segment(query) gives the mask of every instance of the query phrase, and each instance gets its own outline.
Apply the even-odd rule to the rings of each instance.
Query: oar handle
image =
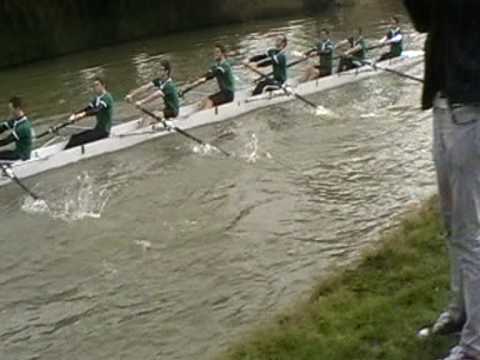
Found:
[[[179,96],[183,98],[187,93],[193,90],[202,85],[203,85],[204,82],[199,81],[204,77],[200,78],[193,83],[193,85],[188,86],[184,89],[179,92]]]
[[[270,75],[262,72],[255,67],[251,65],[251,64],[247,62],[243,62],[242,64],[249,69],[254,72],[258,75],[259,75],[261,79],[265,79],[269,78]]]
[[[37,140],[38,139],[42,138],[51,134],[53,134],[64,128],[69,126],[75,123],[78,120],[70,120],[61,124],[51,127],[45,131],[36,136]]]

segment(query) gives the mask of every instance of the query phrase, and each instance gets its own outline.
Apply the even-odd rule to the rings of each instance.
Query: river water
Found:
[[[35,208],[15,186],[0,189],[0,359],[211,359],[260,321],[265,320],[307,292],[316,279],[339,265],[354,261],[365,248],[374,245],[382,231],[394,226],[397,216],[435,190],[430,150],[431,143],[430,114],[419,112],[420,86],[388,74],[310,97],[333,112],[334,116],[312,116],[302,104],[294,102],[255,112],[223,124],[195,130],[195,134],[218,143],[239,155],[234,160],[200,152],[182,137],[173,136],[36,177],[26,182],[48,199],[49,210]],[[182,83],[203,73],[209,61],[211,43],[221,41],[248,54],[264,48],[276,32],[287,32],[293,49],[307,49],[324,25],[333,29],[333,38],[342,39],[353,26],[362,25],[370,39],[380,38],[385,30],[384,20],[394,12],[406,17],[397,1],[365,0],[358,5],[320,16],[272,20],[185,33],[87,52],[0,72],[0,92],[6,97],[14,92],[23,94],[40,129],[61,120],[69,111],[79,108],[89,97],[90,78],[99,73],[106,76],[113,94],[120,100],[128,90],[153,76],[161,58],[168,58],[175,64],[177,80]],[[117,107],[117,122],[133,116],[136,112],[120,101]],[[408,48],[421,49],[421,40],[407,24]],[[252,76],[236,66],[240,87],[246,87]],[[189,98],[190,102],[203,95],[197,91]],[[421,66],[409,70],[421,77]],[[212,91],[214,87],[205,87],[202,92]]]

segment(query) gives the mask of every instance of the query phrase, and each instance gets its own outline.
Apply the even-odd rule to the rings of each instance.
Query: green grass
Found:
[[[335,360],[371,359],[406,360],[421,360],[436,359],[447,352],[454,340],[446,338],[438,338],[421,341],[414,336],[420,327],[432,321],[448,302],[448,264],[442,229],[436,207],[436,200],[431,200],[421,209],[411,212],[395,232],[386,235],[381,248],[367,254],[355,268],[342,270],[341,274],[317,287],[308,302],[296,305],[270,323],[261,327],[220,357],[224,360],[310,360],[314,359]]]

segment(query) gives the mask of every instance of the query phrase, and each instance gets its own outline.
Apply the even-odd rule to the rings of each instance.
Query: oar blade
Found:
[[[41,199],[38,195],[28,188],[16,175],[10,165],[2,164],[0,164],[0,167],[2,172],[5,176],[9,178],[22,189],[22,190],[36,201]]]

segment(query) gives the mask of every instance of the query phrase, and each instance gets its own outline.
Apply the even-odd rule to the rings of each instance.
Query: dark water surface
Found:
[[[315,117],[295,102],[255,112],[226,123],[196,130],[195,134],[218,143],[239,155],[237,159],[225,159],[213,154],[202,155],[181,137],[173,136],[37,177],[26,182],[49,199],[49,211],[37,211],[14,186],[0,189],[0,359],[5,360],[32,359],[210,359],[259,320],[267,318],[308,290],[316,278],[336,265],[348,263],[376,241],[380,232],[396,224],[394,220],[404,209],[431,194],[434,184],[430,150],[431,142],[430,115],[418,112],[419,85],[386,74],[311,97],[334,112],[334,116]],[[334,29],[333,37],[340,40],[354,25],[362,25],[370,39],[380,38],[385,30],[384,20],[392,13],[404,14],[396,1],[361,1],[361,6],[314,18],[281,19],[198,31],[97,50],[1,72],[0,93],[6,97],[14,92],[25,96],[40,127],[56,122],[66,113],[81,106],[88,97],[91,78],[98,73],[105,75],[116,98],[121,99],[129,89],[153,77],[162,57],[169,58],[175,65],[180,84],[205,72],[213,42],[220,41],[251,54],[270,43],[272,34],[286,31],[291,41],[291,50],[308,48],[324,25]],[[117,121],[136,114],[128,105],[118,103]],[[405,25],[410,49],[421,48],[420,39]],[[236,66],[240,87],[245,87],[252,76]],[[410,69],[413,74],[422,75],[421,67]],[[194,101],[203,94],[195,93],[189,100]],[[226,131],[233,136],[219,138]]]

